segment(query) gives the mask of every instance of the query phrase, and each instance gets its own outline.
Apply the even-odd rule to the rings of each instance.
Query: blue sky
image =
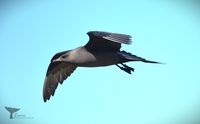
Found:
[[[1,67],[0,73],[1,77],[0,98],[0,119],[12,123],[44,123],[53,124],[57,123],[80,124],[165,124],[191,124],[198,120],[200,112],[200,88],[199,67],[200,59],[198,53],[200,53],[200,19],[198,5],[197,3],[185,1],[165,1],[159,0],[147,1],[125,0],[121,1],[107,0],[96,1],[88,0],[82,1],[78,0],[70,1],[49,1],[45,0],[41,1],[2,2],[0,8],[0,55],[1,59],[0,63]],[[42,96],[43,84],[47,68],[51,58],[54,54],[61,51],[71,49],[86,44],[88,40],[87,32],[92,30],[107,31],[132,35],[134,42],[130,45],[123,45],[122,49],[147,59],[167,63],[162,65],[149,64],[138,62],[132,62],[127,64],[135,68],[135,72],[131,76],[114,66],[96,68],[78,68],[63,84],[58,86],[54,97],[46,103],[43,102]],[[21,108],[17,115],[24,114],[28,117],[33,117],[33,119],[20,119],[10,120],[8,112],[4,108],[4,106]]]

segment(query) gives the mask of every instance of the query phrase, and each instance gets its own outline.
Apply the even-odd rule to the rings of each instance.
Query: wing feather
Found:
[[[86,34],[88,34],[90,38],[89,42],[85,45],[85,48],[89,50],[102,51],[108,50],[111,51],[119,51],[121,47],[121,44],[131,44],[132,42],[131,37],[130,35],[114,33],[106,32],[95,31],[91,31]]]
[[[58,83],[62,84],[65,79],[70,76],[77,67],[76,65],[75,67],[75,65],[63,62],[56,62],[54,63],[50,63],[49,68],[48,68],[44,83],[43,92],[43,97],[44,101],[49,100],[51,96],[53,96],[58,85]]]

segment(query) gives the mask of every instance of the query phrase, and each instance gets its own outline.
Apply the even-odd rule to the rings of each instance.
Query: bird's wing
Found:
[[[50,99],[51,95],[53,96],[55,92],[55,90],[57,87],[58,83],[62,84],[65,79],[73,73],[73,72],[76,68],[78,66],[75,66],[75,65],[63,62],[51,62],[49,66],[47,71],[44,83],[43,91],[43,95],[44,103],[45,101]]]
[[[130,35],[122,34],[113,33],[107,32],[93,31],[91,31],[86,34],[88,34],[90,39],[89,40],[89,41],[85,46],[86,49],[91,50],[96,50],[96,51],[98,50],[103,51],[107,50],[118,51],[120,50],[122,42],[124,44],[131,44],[132,40],[131,42],[131,37]]]

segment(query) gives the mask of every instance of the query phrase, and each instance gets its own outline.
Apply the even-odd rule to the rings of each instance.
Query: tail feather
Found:
[[[118,53],[124,58],[129,61],[141,61],[147,63],[151,63],[162,64],[162,63],[154,61],[147,60],[141,57],[135,56],[137,55],[132,55],[132,54],[125,51],[122,51]]]
[[[149,63],[162,64],[161,62],[152,61],[144,59],[143,61],[142,59],[142,62]]]

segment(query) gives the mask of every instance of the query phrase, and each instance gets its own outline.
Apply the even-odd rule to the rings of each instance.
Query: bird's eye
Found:
[[[64,55],[63,57],[62,55],[62,58],[66,58],[67,56],[68,55]]]

